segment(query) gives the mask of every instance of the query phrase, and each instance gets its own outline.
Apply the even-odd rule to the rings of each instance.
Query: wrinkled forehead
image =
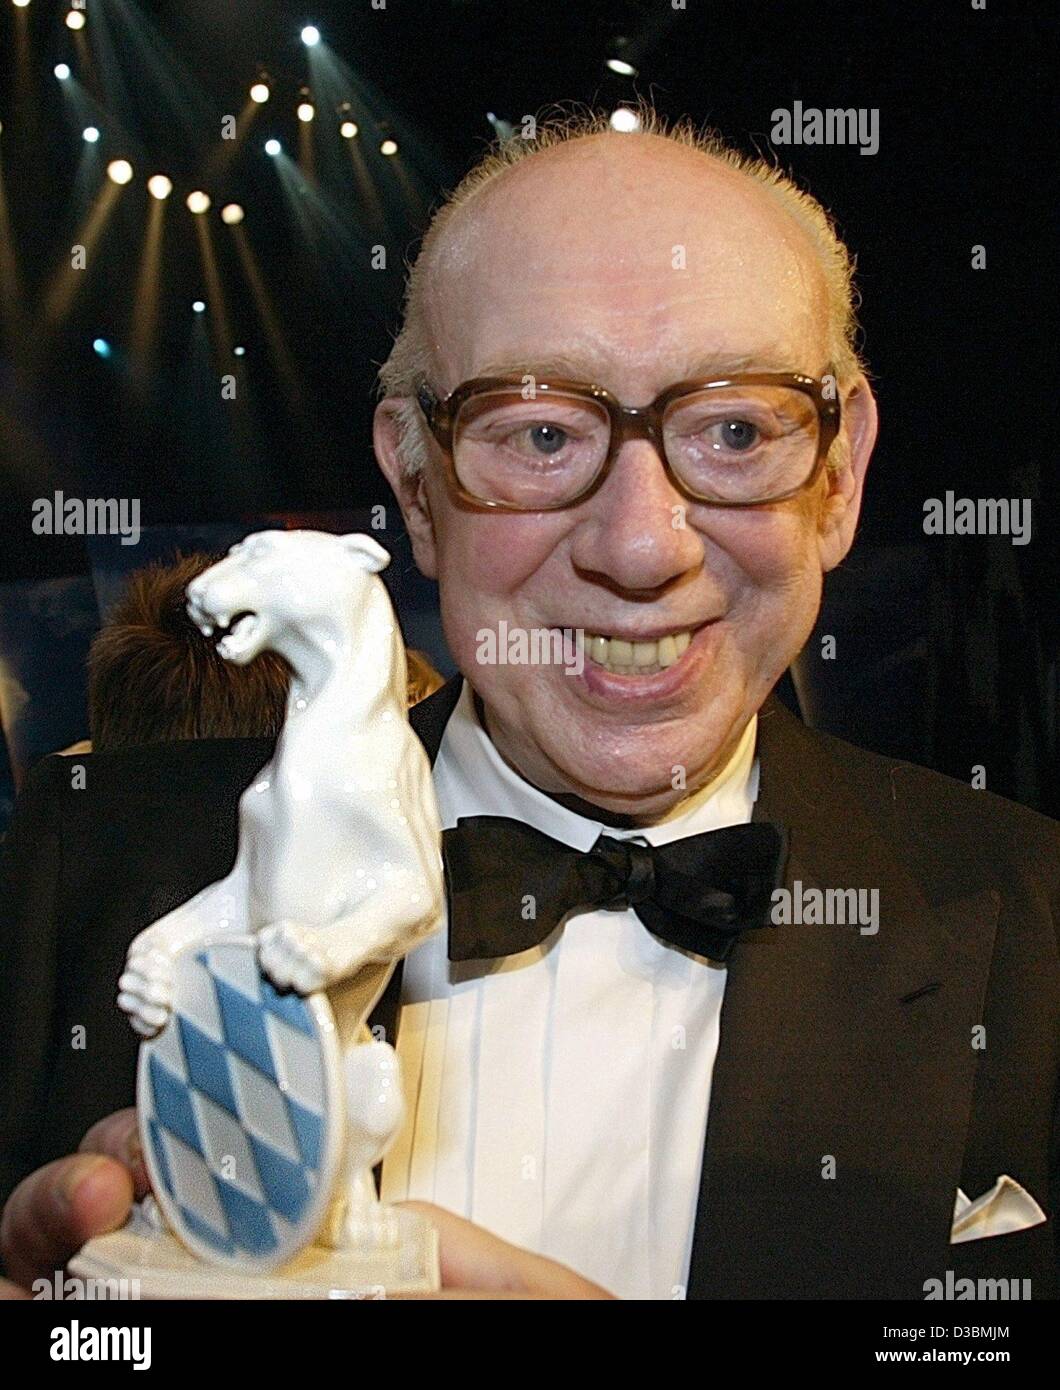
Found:
[[[808,234],[772,191],[709,156],[656,137],[616,135],[591,138],[538,154],[506,171],[458,210],[431,258],[423,308],[440,387],[448,391],[464,379],[506,367],[573,357],[599,383],[627,394],[665,387],[705,356],[761,359],[762,368],[821,371],[829,329],[825,278]]]

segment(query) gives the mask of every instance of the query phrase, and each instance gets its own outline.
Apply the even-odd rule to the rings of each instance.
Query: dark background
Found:
[[[638,93],[665,113],[711,124],[746,150],[767,153],[774,107],[879,107],[880,151],[869,158],[853,147],[785,147],[776,156],[831,209],[858,262],[864,347],[880,402],[882,427],[854,556],[829,582],[819,632],[837,634],[840,660],[822,663],[816,637],[793,675],[804,717],[867,746],[929,764],[964,780],[982,763],[989,788],[1056,814],[1057,543],[1041,507],[1055,467],[1054,178],[1056,24],[1047,4],[947,3],[740,3],[597,0],[389,0],[381,12],[364,0],[138,0],[88,0],[88,26],[79,37],[63,26],[64,4],[35,0],[22,12],[0,0],[0,167],[8,228],[1,223],[0,586],[89,573],[88,547],[79,539],[32,536],[31,501],[52,494],[140,497],[143,525],[231,522],[267,513],[348,510],[392,501],[371,457],[372,381],[397,326],[404,258],[413,252],[429,206],[470,166],[492,135],[486,111],[513,122],[558,100],[610,107]],[[923,502],[950,489],[962,497],[1033,497],[1035,539],[1021,548],[1004,538],[923,536]],[[298,31],[313,21],[341,70],[311,126],[317,182],[301,194],[261,149],[270,134],[298,155],[297,101],[312,62]],[[136,384],[128,355],[152,173],[162,171],[176,184],[164,213],[154,367]],[[48,326],[42,308],[114,157],[129,157],[137,176],[120,194],[65,318]],[[189,306],[209,294],[187,192],[204,187],[230,334]],[[246,207],[245,233],[282,337],[283,372],[220,207],[232,199]],[[226,169],[220,118],[239,114],[262,67],[273,89]],[[104,138],[85,146],[72,89],[51,74],[56,61],[69,62]],[[350,101],[363,159],[362,183],[337,130],[336,98]],[[608,73],[603,60],[617,53],[638,67],[635,81]],[[219,372],[238,376],[239,410],[220,400]],[[384,133],[400,141],[397,160],[377,154]],[[388,269],[370,268],[371,246],[386,246]],[[986,270],[971,269],[972,246],[986,246]],[[97,335],[113,344],[106,362],[91,349]],[[94,81],[78,50],[85,40],[93,55]]]

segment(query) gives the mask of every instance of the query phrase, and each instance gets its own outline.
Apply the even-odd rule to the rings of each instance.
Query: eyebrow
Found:
[[[794,366],[788,358],[774,349],[752,354],[710,354],[697,358],[684,360],[684,368],[670,373],[673,381],[713,377],[721,380],[730,375],[755,372],[793,374],[805,372],[807,368]],[[551,352],[538,356],[528,356],[522,359],[500,358],[489,361],[476,371],[475,376],[515,376],[532,375],[538,378],[560,377],[604,385],[602,378],[609,373],[590,370],[587,358],[579,358],[568,354]]]

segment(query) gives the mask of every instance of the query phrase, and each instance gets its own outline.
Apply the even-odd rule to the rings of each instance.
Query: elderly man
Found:
[[[875,401],[855,353],[850,260],[819,205],[776,172],[649,118],[639,135],[614,134],[600,121],[552,127],[488,155],[434,220],[410,279],[405,326],[383,371],[375,450],[399,500],[420,568],[439,582],[445,634],[462,673],[411,716],[431,756],[446,837],[450,930],[412,954],[377,1015],[396,1032],[410,1103],[409,1125],[383,1165],[382,1196],[427,1200],[569,1269],[503,1285],[574,1296],[590,1292],[569,1270],[623,1297],[924,1298],[953,1277],[1020,1279],[1035,1297],[1055,1296],[1058,1019],[1057,828],[1041,817],[933,773],[873,756],[807,730],[769,694],[814,627],[824,577],[851,549],[876,425]],[[7,1224],[7,1250],[21,1259],[48,1194],[80,1158],[24,1183]],[[223,767],[201,809],[232,842],[231,797],[261,760],[249,753]],[[487,1287],[508,1255],[487,1257],[465,1281]],[[32,792],[36,822],[59,783],[41,773]],[[486,1239],[450,1225],[453,1241]]]

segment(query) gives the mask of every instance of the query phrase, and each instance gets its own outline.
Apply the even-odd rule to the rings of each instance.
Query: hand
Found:
[[[89,1238],[120,1228],[128,1218],[133,1200],[143,1199],[150,1187],[139,1144],[135,1109],[119,1111],[93,1126],[82,1141],[77,1155],[55,1160],[23,1180],[10,1197],[0,1219],[0,1250],[14,1285],[0,1286],[0,1298],[27,1297],[35,1279],[51,1279]],[[514,1246],[455,1214],[428,1203],[412,1201],[399,1204],[424,1214],[439,1229],[442,1292],[414,1297],[428,1299],[492,1299],[608,1300],[615,1296],[562,1265]]]
[[[114,1113],[91,1128],[82,1141],[78,1154],[53,1161],[26,1178],[12,1193],[0,1218],[0,1251],[14,1285],[3,1290],[3,1297],[26,1297],[36,1278],[50,1281],[88,1239],[122,1227],[129,1215],[132,1201],[143,1197],[150,1188],[139,1145],[135,1109]]]
[[[406,1201],[395,1204],[422,1213],[439,1231],[442,1292],[435,1294],[406,1296],[421,1299],[489,1299],[612,1300],[615,1296],[565,1266],[511,1244],[446,1209],[422,1201]]]

